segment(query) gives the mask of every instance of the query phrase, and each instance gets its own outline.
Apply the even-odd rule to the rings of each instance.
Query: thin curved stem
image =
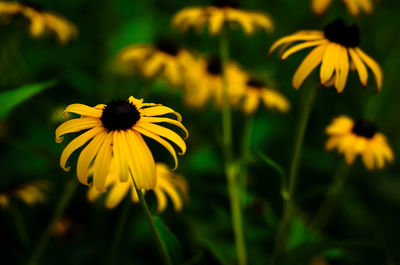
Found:
[[[138,195],[140,203],[145,214],[147,220],[150,226],[152,233],[157,245],[162,258],[164,264],[167,265],[171,265],[173,264],[170,256],[163,242],[154,222],[153,217],[149,208],[142,192],[140,189],[137,189],[132,173],[130,172],[131,177],[134,185],[134,187]]]
[[[296,204],[295,206],[294,196],[297,184],[299,163],[305,134],[312,108],[313,107],[317,91],[317,88],[313,87],[307,87],[304,92],[304,98],[299,111],[300,115],[297,126],[294,144],[294,150],[289,170],[288,185],[283,195],[284,202],[283,209],[283,214],[279,224],[272,260],[271,264],[276,264],[281,255],[285,250],[285,244],[290,231],[290,226],[296,210]]]

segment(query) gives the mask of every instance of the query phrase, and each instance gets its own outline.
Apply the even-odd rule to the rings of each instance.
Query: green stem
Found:
[[[28,244],[29,240],[29,239],[25,224],[24,219],[21,213],[16,205],[12,205],[10,208],[10,212],[14,221],[15,227],[19,238],[22,244],[25,246]]]
[[[113,240],[111,245],[109,254],[108,259],[108,264],[112,264],[115,262],[115,258],[120,241],[123,233],[123,229],[125,226],[129,210],[130,202],[129,198],[124,199],[126,200],[119,217]]]
[[[307,87],[304,92],[304,98],[299,111],[300,115],[296,129],[296,131],[293,154],[289,170],[288,186],[283,194],[284,196],[283,214],[278,227],[275,247],[272,259],[272,264],[275,264],[285,250],[285,244],[290,231],[290,225],[296,209],[294,198],[294,196],[297,184],[297,175],[299,164],[302,147],[307,126],[316,95],[317,91],[316,87]]]
[[[248,170],[248,166],[251,161],[251,152],[250,154],[252,136],[254,119],[253,115],[249,115],[251,116],[246,116],[245,121],[244,131],[242,141],[242,147],[241,151],[242,157],[241,168],[240,173],[239,186],[243,193],[246,190],[247,186]]]
[[[311,226],[320,231],[322,231],[324,228],[335,209],[338,200],[345,185],[346,181],[349,171],[349,167],[343,162],[337,171],[331,184],[328,190],[326,191],[325,198],[321,204],[312,222]]]
[[[36,265],[40,257],[44,251],[46,247],[51,236],[51,234],[57,222],[62,216],[64,214],[65,210],[72,198],[76,190],[78,182],[73,177],[67,185],[63,194],[58,204],[48,225],[42,234],[38,242],[33,250],[31,255],[27,263],[29,265]]]
[[[232,222],[235,239],[239,265],[247,265],[246,248],[244,238],[242,217],[241,200],[240,201],[241,190],[237,183],[239,171],[233,161],[232,138],[232,124],[231,109],[228,96],[228,92],[226,68],[229,60],[229,40],[226,26],[221,32],[220,43],[220,58],[223,72],[222,75],[222,121],[223,133],[222,138],[225,163],[225,173],[227,177],[232,215]]]
[[[140,189],[137,189],[132,173],[130,173],[134,186],[135,189],[138,195],[140,203],[145,214],[147,220],[149,224],[154,238],[158,247],[164,264],[167,265],[171,265],[173,264],[170,257],[165,245],[164,244],[154,222],[152,215],[146,201],[142,192]]]

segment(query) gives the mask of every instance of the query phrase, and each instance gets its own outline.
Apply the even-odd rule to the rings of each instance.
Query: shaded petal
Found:
[[[180,114],[172,109],[168,107],[160,105],[161,106],[157,106],[145,108],[140,109],[140,112],[145,116],[159,116],[167,114],[172,114],[176,115],[177,119],[179,122],[182,121],[182,118]]]
[[[353,48],[349,48],[349,53],[358,73],[360,81],[361,82],[363,86],[367,86],[368,74],[367,69],[362,61],[359,56]]]
[[[288,42],[303,41],[309,41],[321,39],[325,39],[322,31],[301,31],[291,35],[283,37],[279,39],[275,42],[272,45],[269,50],[269,53],[271,53],[279,46],[283,44]]]
[[[372,71],[374,75],[376,80],[377,90],[379,92],[381,88],[383,76],[383,73],[381,68],[378,63],[366,54],[360,49],[357,47],[356,46],[355,50],[360,57],[367,65]]]
[[[171,119],[167,118],[149,117],[142,117],[138,123],[136,124],[147,123],[168,123],[174,125],[178,127],[184,131],[185,135],[184,139],[188,138],[189,134],[186,128],[178,121]]]
[[[101,110],[91,107],[81,104],[72,104],[68,106],[67,107],[63,113],[66,118],[68,117],[68,113],[75,113],[80,115],[89,117],[100,118],[102,115],[102,110]]]
[[[320,15],[324,13],[330,4],[331,4],[332,0],[312,0],[312,8],[315,14]]]
[[[340,47],[340,50],[338,56],[338,66],[336,71],[336,75],[335,86],[339,94],[340,93],[344,90],[344,89],[347,79],[349,71],[349,58],[347,53],[347,49],[343,47]]]
[[[125,138],[121,135],[125,133],[120,131],[119,131],[115,131],[113,134],[113,154],[115,159],[117,171],[119,178],[123,183],[129,179],[128,166],[126,160],[129,156],[127,148],[127,143],[125,142]]]
[[[112,187],[107,196],[105,203],[106,208],[111,209],[116,207],[126,195],[131,187],[132,189],[132,181],[128,181],[126,182],[116,182]]]
[[[328,42],[324,39],[321,40],[313,41],[311,41],[302,43],[295,45],[289,49],[284,52],[281,57],[282,60],[284,60],[288,57],[294,53],[303,49],[327,43]]]
[[[340,61],[340,50],[341,46],[335,43],[329,43],[324,54],[320,70],[320,75],[321,83],[324,84],[330,79],[336,67],[336,66],[340,64],[339,59]]]
[[[64,170],[69,171],[71,167],[66,167],[66,163],[71,154],[77,149],[84,145],[87,142],[95,136],[100,133],[104,131],[104,129],[102,126],[98,126],[84,133],[76,138],[67,145],[63,151],[61,155],[60,161],[60,165]]]

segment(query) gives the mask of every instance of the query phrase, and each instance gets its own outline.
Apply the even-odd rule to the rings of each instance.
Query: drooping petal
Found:
[[[368,73],[367,69],[357,53],[355,51],[353,48],[349,48],[349,53],[354,64],[358,73],[360,81],[361,82],[363,86],[367,86],[368,74]]]
[[[321,62],[324,53],[326,49],[327,45],[320,45],[312,50],[306,57],[302,62],[296,71],[293,77],[292,84],[295,89],[298,89],[301,85],[305,79]]]
[[[106,135],[102,145],[101,146],[96,156],[94,163],[94,167],[93,180],[94,186],[97,190],[101,192],[105,192],[106,191],[105,186],[106,182],[106,178],[109,173],[109,171],[112,155],[112,143],[113,137],[112,133],[111,133],[106,134]]]
[[[145,116],[159,116],[167,114],[172,114],[176,115],[178,121],[181,122],[182,120],[182,119],[181,115],[177,112],[170,108],[165,106],[160,105],[158,106],[157,106],[145,108],[140,109],[140,112]]]
[[[60,165],[64,170],[69,171],[71,167],[66,167],[66,163],[71,154],[77,149],[84,145],[87,142],[95,136],[105,130],[102,126],[98,126],[84,133],[76,138],[67,145],[63,151],[61,155],[60,161]]]
[[[154,189],[153,191],[156,197],[157,201],[157,212],[161,212],[164,211],[167,205],[167,198],[165,194],[162,190],[158,189]]]
[[[337,90],[338,93],[341,93],[344,89],[347,79],[349,71],[349,59],[347,51],[347,49],[341,46],[339,51],[338,58],[338,64],[339,66],[336,71],[336,77],[335,86]]]
[[[104,131],[96,135],[82,151],[79,156],[77,163],[77,175],[78,179],[82,184],[87,185],[88,185],[88,171],[89,167],[97,153],[105,138],[108,132]]]
[[[320,15],[324,13],[330,4],[331,4],[332,0],[312,0],[312,8],[315,14]]]
[[[167,139],[175,144],[179,147],[181,151],[180,154],[184,154],[186,151],[186,144],[182,138],[182,137],[173,131],[164,127],[155,124],[149,123],[138,123],[137,126],[139,126],[144,129],[160,136]]]
[[[326,43],[327,41],[323,39],[324,40],[311,41],[298,44],[294,46],[287,50],[282,54],[281,59],[284,60],[294,53],[303,49],[307,48],[312,47]]]
[[[376,80],[377,90],[379,92],[381,88],[383,76],[383,73],[381,68],[378,63],[366,54],[360,49],[357,47],[356,46],[355,50],[360,57],[367,65],[372,71],[374,75]]]
[[[341,46],[335,43],[329,43],[327,46],[326,50],[323,57],[321,66],[320,71],[320,75],[321,83],[324,84],[330,79],[336,67],[339,63],[340,54],[340,50]]]
[[[113,185],[106,198],[105,203],[106,208],[111,209],[115,208],[122,200],[125,197],[131,187],[132,189],[132,181],[128,181],[126,182],[117,182]]]
[[[55,132],[56,137],[56,141],[57,143],[61,143],[65,137],[61,137],[64,135],[70,133],[72,133],[91,128],[101,125],[101,123],[100,119],[92,118],[87,118],[83,118],[73,119],[65,122],[58,127]]]
[[[174,170],[176,169],[178,165],[178,161],[177,156],[175,150],[170,143],[152,132],[145,129],[139,126],[137,126],[133,128],[140,133],[156,141],[165,147],[169,152],[173,158],[174,160]]]
[[[121,135],[125,132],[115,131],[113,134],[113,153],[115,160],[117,171],[119,178],[122,182],[126,182],[129,178],[128,165],[126,161],[126,159],[130,157],[129,156],[127,149],[127,142],[126,144],[125,139],[126,138]]]
[[[184,139],[188,138],[189,134],[189,133],[185,127],[178,121],[172,119],[160,117],[142,117],[138,123],[138,124],[145,123],[168,123],[176,126],[183,130],[183,131],[185,134]]]
[[[224,12],[221,10],[217,9],[212,12],[210,17],[209,18],[210,31],[211,35],[215,35],[219,33],[225,20],[225,12]]]

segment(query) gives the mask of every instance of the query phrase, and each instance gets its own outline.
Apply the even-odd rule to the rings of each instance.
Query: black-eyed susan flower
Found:
[[[186,129],[181,123],[182,117],[171,108],[153,103],[143,103],[143,99],[138,99],[131,97],[127,100],[116,100],[106,105],[102,104],[92,107],[81,104],[68,105],[64,112],[66,116],[71,112],[82,116],[78,118],[69,120],[60,125],[56,131],[56,142],[61,143],[64,134],[87,130],[77,137],[66,146],[61,155],[60,164],[65,171],[71,168],[66,166],[67,160],[73,152],[87,143],[86,147],[81,151],[77,163],[77,177],[81,183],[88,185],[88,168],[93,164],[93,185],[99,191],[104,193],[107,182],[106,178],[109,173],[111,160],[115,158],[119,179],[124,182],[128,181],[131,176],[127,173],[132,173],[138,189],[150,189],[156,186],[156,171],[153,156],[142,136],[143,135],[156,141],[165,147],[173,157],[176,169],[178,164],[176,152],[170,142],[174,143],[180,150],[179,154],[184,154],[186,150],[186,145],[182,137],[173,131],[157,123],[165,123],[181,128],[187,138],[188,134]],[[176,116],[176,119],[161,116],[171,114]]]
[[[235,1],[229,0],[215,0],[212,6],[204,7],[191,7],[185,8],[174,15],[172,22],[173,26],[179,30],[184,31],[191,27],[194,27],[200,30],[205,24],[209,24],[209,30],[210,34],[215,35],[219,33],[225,23],[232,24],[237,24],[241,26],[244,32],[248,35],[252,34],[257,28],[261,28],[267,31],[273,31],[273,22],[271,17],[265,13],[253,11],[247,11],[239,9]]]
[[[11,200],[19,200],[30,206],[40,203],[43,203],[46,199],[45,191],[49,188],[49,183],[45,181],[41,180],[42,181],[34,181],[23,184],[7,190],[0,193],[0,208],[7,208],[9,205]]]
[[[170,198],[176,211],[180,211],[182,209],[184,200],[186,200],[188,196],[188,184],[184,178],[172,172],[168,167],[168,166],[162,163],[156,163],[156,168],[157,184],[152,190],[156,197],[158,205],[157,209],[158,213],[164,211],[167,206],[167,194]],[[109,187],[109,191],[106,196],[105,203],[106,208],[112,209],[116,207],[128,193],[130,191],[131,200],[136,203],[140,201],[131,179],[126,182],[120,182],[114,161],[112,162],[109,174],[107,180],[106,187]],[[92,187],[88,192],[88,199],[93,202],[96,199],[102,194]]]
[[[200,58],[193,62],[191,67],[188,68],[186,72],[186,80],[184,84],[185,88],[185,101],[189,106],[196,107],[202,107],[210,100],[214,100],[220,106],[222,102],[222,91],[223,87],[222,70],[222,65],[220,59],[217,57],[212,57],[207,60]],[[226,67],[227,92],[231,104],[237,104],[244,92],[244,88],[243,84],[247,78],[247,74],[234,62],[229,62]]]
[[[360,12],[361,11],[363,11],[369,14],[372,11],[373,7],[373,1],[371,0],[342,0],[342,1],[346,6],[349,11],[353,16],[357,16]],[[313,10],[315,14],[320,15],[324,13],[331,4],[333,0],[312,0],[312,10]]]
[[[58,40],[61,44],[65,44],[73,38],[77,36],[78,31],[74,24],[73,24],[66,19],[62,17],[51,12],[43,11],[41,7],[31,4],[24,4],[16,2],[0,2],[0,18],[6,20],[10,17],[16,15],[21,15],[28,19],[30,24],[30,34],[34,37],[39,37],[48,32],[54,32],[56,35]]]
[[[321,63],[320,74],[320,81],[322,85],[330,84],[332,77],[334,80],[334,86],[340,94],[345,86],[350,68],[350,62],[353,64],[358,73],[362,85],[367,86],[368,72],[366,66],[371,69],[376,81],[377,91],[381,89],[383,73],[378,63],[362,51],[359,47],[360,41],[359,30],[357,26],[346,24],[343,20],[339,19],[325,27],[324,31],[300,31],[292,35],[287,36],[280,39],[273,44],[270,49],[270,53],[274,51],[278,46],[284,45],[280,54],[281,60],[285,59],[294,53],[303,49],[313,47],[312,50],[301,63],[293,77],[292,84],[294,88],[298,89],[309,74]],[[300,43],[288,48],[292,43],[301,41]]]
[[[177,43],[170,39],[162,38],[155,43],[155,45],[143,44],[132,45],[125,48],[120,52],[119,58],[124,62],[131,63],[138,68],[143,75],[147,78],[152,78],[159,74],[172,84],[175,85],[180,85],[183,81],[185,67],[189,66],[192,59],[192,56],[189,51],[179,47]]]
[[[264,82],[258,79],[254,78],[248,78],[245,85],[246,87],[243,97],[243,109],[246,114],[251,114],[255,112],[261,101],[266,107],[271,109],[275,109],[281,112],[288,112],[290,108],[290,102],[280,93],[267,87]]]
[[[360,120],[353,121],[352,119],[346,116],[339,116],[333,120],[331,124],[326,129],[326,133],[330,136],[326,143],[326,149],[328,150],[337,149],[339,153],[344,155],[347,164],[351,165],[354,161],[357,155],[361,156],[365,166],[370,170],[376,168],[380,169],[384,167],[386,162],[392,162],[394,158],[393,153],[384,135],[378,131],[373,125],[367,122]]]

